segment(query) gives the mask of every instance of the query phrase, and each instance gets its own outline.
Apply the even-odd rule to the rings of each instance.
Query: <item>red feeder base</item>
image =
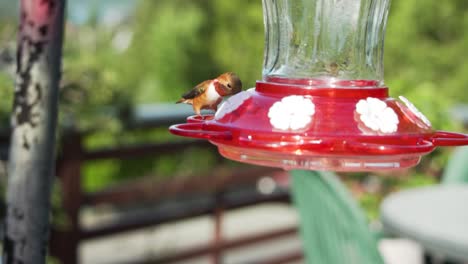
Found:
[[[298,83],[283,84],[264,82],[257,82],[256,88],[233,96],[224,103],[215,115],[197,116],[188,117],[186,124],[179,124],[170,127],[171,133],[182,136],[207,139],[218,147],[219,151],[224,157],[242,162],[288,169],[301,169],[347,171],[389,170],[411,167],[417,164],[422,156],[432,151],[438,146],[468,145],[468,135],[433,130],[428,120],[408,101],[404,98],[400,101],[388,97],[388,89],[384,87],[376,88],[377,83],[373,81],[344,81],[345,83],[334,83],[332,88],[318,88],[314,80],[305,80]],[[304,83],[311,85],[304,88]]]

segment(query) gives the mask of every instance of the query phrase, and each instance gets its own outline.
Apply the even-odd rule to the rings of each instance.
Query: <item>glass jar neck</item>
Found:
[[[295,80],[306,80],[312,84],[332,84],[339,83],[345,80],[366,80],[375,82],[377,86],[383,86],[383,51],[385,30],[390,0],[263,0],[265,32],[265,47],[263,73],[263,80],[284,83],[288,83]]]

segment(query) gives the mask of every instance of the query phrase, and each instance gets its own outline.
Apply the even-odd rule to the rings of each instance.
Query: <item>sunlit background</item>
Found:
[[[184,92],[203,80],[213,78],[223,72],[234,71],[241,77],[246,88],[253,87],[261,77],[263,54],[263,22],[261,1],[243,0],[138,0],[69,0],[63,58],[63,77],[60,94],[60,134],[66,129],[88,132],[84,144],[87,149],[122,145],[132,143],[162,142],[180,140],[170,135],[166,128],[129,130],[129,119],[138,107],[162,103],[173,103]],[[393,98],[403,95],[409,99],[429,118],[436,129],[464,131],[463,119],[467,110],[462,106],[468,103],[468,4],[466,0],[416,0],[412,1],[392,0],[385,42],[385,81]],[[87,193],[141,177],[170,178],[208,174],[219,161],[218,155],[200,148],[192,148],[180,154],[126,161],[116,159],[86,163],[83,169],[83,186]],[[451,148],[436,151],[423,159],[419,166],[411,170],[376,176],[372,173],[347,174],[343,178],[359,200],[370,220],[377,219],[379,203],[384,195],[397,189],[436,183],[452,150]],[[17,12],[17,1],[0,0],[0,131],[7,133],[12,102]],[[224,165],[236,169],[239,164],[225,160]]]

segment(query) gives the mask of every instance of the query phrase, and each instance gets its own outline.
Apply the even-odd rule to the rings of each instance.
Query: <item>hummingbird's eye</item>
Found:
[[[231,84],[229,83],[226,85],[230,88],[231,88]]]

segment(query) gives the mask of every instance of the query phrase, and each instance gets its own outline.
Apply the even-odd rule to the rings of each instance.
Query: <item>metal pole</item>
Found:
[[[57,117],[58,88],[61,75],[61,59],[63,32],[65,0],[21,0],[21,9],[17,49],[17,62],[14,101],[11,120],[12,124],[12,131],[8,173],[6,229],[3,257],[4,263],[45,263],[49,233],[50,203],[50,193],[54,173],[55,151],[55,136]]]

